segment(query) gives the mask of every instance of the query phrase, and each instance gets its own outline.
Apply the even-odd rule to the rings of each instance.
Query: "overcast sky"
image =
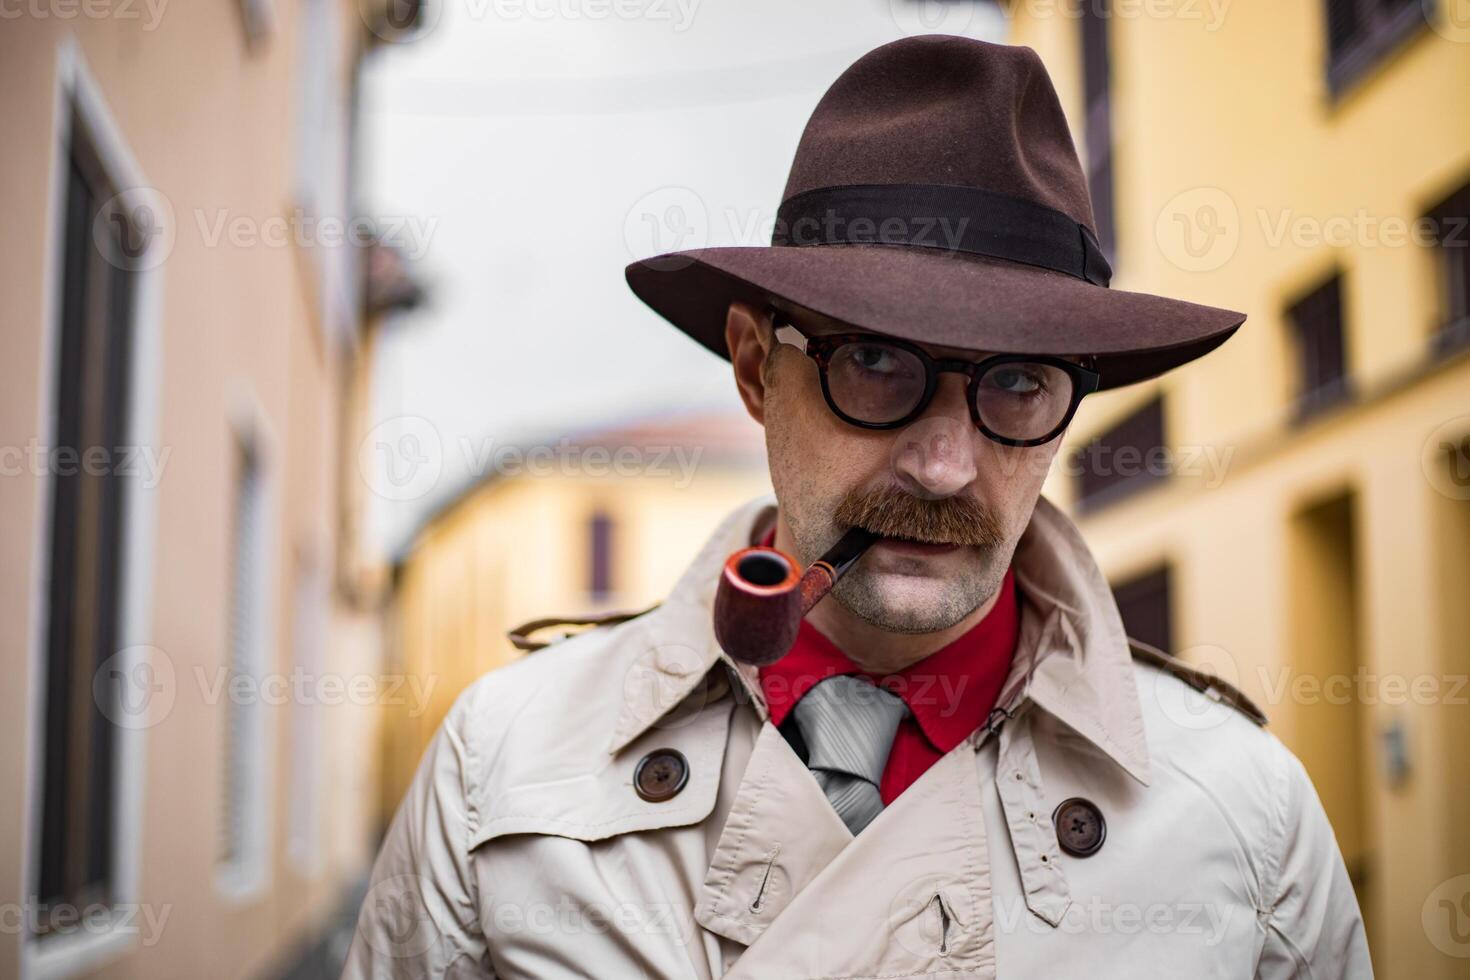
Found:
[[[626,286],[622,270],[634,258],[701,245],[765,245],[801,129],[825,88],[858,56],[883,43],[912,33],[941,32],[1001,40],[1004,26],[993,4],[870,0],[430,0],[427,33],[411,43],[385,45],[368,62],[363,87],[363,180],[367,208],[415,259],[415,271],[431,290],[429,305],[401,319],[385,336],[376,373],[377,442],[410,446],[431,473],[381,495],[374,524],[389,542],[399,542],[447,493],[481,474],[491,446],[533,441],[668,411],[739,407],[727,366],[645,307]]]

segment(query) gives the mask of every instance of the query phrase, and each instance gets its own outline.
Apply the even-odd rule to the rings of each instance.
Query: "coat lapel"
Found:
[[[763,822],[758,848],[777,849],[776,862],[800,860],[802,824],[814,822],[823,809],[837,824],[821,841],[827,847],[844,836],[848,839],[801,887],[779,897],[785,906],[757,932],[751,945],[726,976],[726,980],[771,980],[775,978],[870,978],[902,975],[993,977],[994,962],[989,865],[976,755],[971,745],[963,744],[945,756],[879,814],[857,837],[850,837],[819,790],[801,799],[802,819]],[[798,774],[815,790],[815,782],[803,767]],[[821,857],[814,854],[808,861],[815,868]],[[767,725],[771,738],[782,737]],[[787,749],[796,767],[801,762]]]
[[[854,839],[835,812],[810,773],[777,729],[768,722],[763,723],[707,872],[695,916],[706,929],[746,945],[752,944],[827,864]]]

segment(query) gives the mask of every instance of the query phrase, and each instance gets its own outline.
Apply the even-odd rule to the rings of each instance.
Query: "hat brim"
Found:
[[[1225,341],[1247,319],[1244,313],[1153,295],[1106,288],[1042,267],[951,250],[900,245],[840,244],[815,246],[713,247],[670,253],[630,263],[625,270],[626,281],[640,299],[707,348],[728,359],[724,336],[729,303],[738,299],[760,305],[781,300],[855,326],[915,341],[991,352],[1094,356],[1101,376],[1100,388],[1113,388],[1151,378],[1205,354]]]

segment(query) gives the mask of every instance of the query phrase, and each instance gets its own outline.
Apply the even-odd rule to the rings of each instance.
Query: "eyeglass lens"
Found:
[[[841,344],[831,354],[826,372],[829,395],[840,411],[854,420],[875,425],[889,424],[905,418],[917,408],[926,390],[927,376],[923,360],[910,349],[881,342],[865,341]],[[1043,362],[1007,361],[992,365],[981,375],[975,387],[976,412],[983,425],[998,436],[1019,441],[1042,438],[1060,425],[1072,401],[1072,378],[1064,369]]]

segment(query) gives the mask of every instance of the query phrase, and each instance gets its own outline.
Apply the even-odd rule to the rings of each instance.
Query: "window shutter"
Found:
[[[1342,276],[1335,274],[1296,303],[1288,310],[1288,317],[1294,329],[1298,358],[1298,399],[1295,410],[1297,419],[1301,420],[1342,401],[1349,395],[1345,358],[1342,306]]]
[[[1166,477],[1169,462],[1165,445],[1162,396],[1156,396],[1112,427],[1100,433],[1077,452],[1077,506],[1083,510],[1091,510],[1128,495]]]
[[[1357,39],[1362,30],[1362,20],[1358,11],[1359,0],[1326,0],[1326,8],[1327,36],[1330,61],[1337,62]]]
[[[1166,565],[1115,585],[1113,590],[1126,633],[1131,637],[1152,645],[1168,653],[1175,653],[1171,612],[1172,597],[1170,568]]]
[[[1435,341],[1435,352],[1444,355],[1470,344],[1470,183],[1456,191],[1428,213],[1434,228],[1434,240],[1439,261],[1442,319]]]
[[[603,511],[596,511],[590,517],[588,526],[589,542],[589,591],[595,602],[607,598],[613,591],[612,571],[613,519]]]
[[[1344,90],[1416,32],[1427,25],[1427,17],[1433,6],[1423,0],[1324,0],[1327,61],[1326,70],[1329,87],[1335,95]]]
[[[1111,120],[1110,64],[1108,27],[1110,11],[1105,0],[1094,0],[1081,6],[1081,38],[1085,117],[1084,132],[1087,177],[1096,226],[1095,231],[1104,254],[1116,270],[1113,147]]]
[[[50,474],[50,519],[44,612],[45,634],[40,839],[34,886],[39,900],[51,911],[112,900],[115,822],[115,703],[103,699],[120,697],[116,678],[98,677],[98,671],[119,651],[126,480],[117,470],[117,451],[128,442],[132,393],[134,284],[124,256],[129,217],[119,210],[102,214],[103,203],[116,193],[80,115],[72,114],[66,179],[59,333],[52,421],[57,458]],[[94,451],[109,453],[99,473]],[[43,933],[52,927],[44,915],[37,925]]]
[[[262,750],[263,718],[258,686],[263,669],[264,557],[263,480],[257,450],[244,442],[238,447],[234,497],[233,535],[231,544],[227,671],[220,703],[226,717],[219,861],[238,874],[257,870],[262,829],[261,792],[265,761]],[[249,681],[236,692],[237,679]]]

